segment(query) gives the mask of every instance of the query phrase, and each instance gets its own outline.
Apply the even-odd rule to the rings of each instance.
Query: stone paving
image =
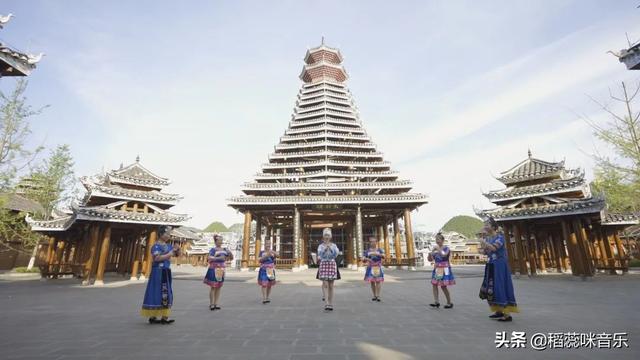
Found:
[[[358,272],[342,270],[344,280],[337,283],[334,313],[325,313],[322,308],[320,285],[313,270],[296,273],[280,271],[278,275],[281,282],[274,290],[271,304],[261,305],[254,273],[230,272],[222,294],[222,311],[208,311],[208,288],[200,282],[203,269],[174,268],[174,325],[149,325],[138,313],[144,290],[144,282],[112,281],[104,287],[82,287],[73,279],[47,280],[10,280],[0,276],[0,307],[2,311],[0,330],[1,359],[292,359],[508,359],[600,359],[610,356],[620,359],[640,359],[640,316],[637,306],[640,295],[640,275],[609,276],[603,274],[585,282],[563,274],[513,279],[521,312],[512,323],[501,323],[488,319],[488,307],[477,297],[482,267],[454,267],[458,284],[451,289],[455,308],[449,310],[428,308],[432,291],[425,281],[430,274],[425,271],[388,270],[381,303],[371,302],[369,289]],[[529,349],[499,349],[495,347],[496,332],[524,331],[528,334],[555,332],[628,332],[629,349],[584,349],[536,351]]]

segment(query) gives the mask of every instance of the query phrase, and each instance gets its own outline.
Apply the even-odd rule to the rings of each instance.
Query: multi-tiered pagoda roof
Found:
[[[501,173],[497,179],[505,185],[506,189],[491,191],[483,195],[499,207],[484,211],[483,214],[491,216],[497,220],[512,220],[595,213],[603,211],[605,207],[605,202],[604,198],[592,195],[589,184],[585,181],[584,172],[577,169],[566,169],[564,162],[549,162],[534,158],[529,151],[529,157],[507,171]]]
[[[339,50],[323,44],[308,50],[304,58],[305,63],[299,77],[303,81],[288,128],[268,158],[268,163],[263,164],[252,182],[245,183],[241,188],[245,195],[231,198],[228,205],[241,210],[247,206],[260,206],[308,204],[400,204],[404,207],[415,208],[427,202],[425,194],[410,193],[412,185],[409,180],[400,179],[398,174],[385,159],[364,128],[351,93],[345,83],[349,76],[342,64],[343,58]]]
[[[82,177],[81,181],[86,190],[86,194],[80,203],[72,205],[71,214],[45,221],[28,219],[33,231],[65,231],[76,223],[84,221],[94,221],[116,223],[163,225],[179,225],[188,219],[187,215],[177,214],[167,211],[172,207],[182,198],[178,195],[161,192],[163,188],[169,184],[169,180],[153,173],[140,164],[138,158],[136,162],[128,166],[90,177]]]

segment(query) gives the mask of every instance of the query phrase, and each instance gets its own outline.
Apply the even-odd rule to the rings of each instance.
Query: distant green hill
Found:
[[[215,221],[210,224],[204,229],[204,232],[227,232],[228,230],[226,226],[222,223],[217,221]]]
[[[480,231],[483,226],[483,222],[478,218],[470,216],[463,215],[459,215],[452,218],[442,227],[442,231],[454,231],[459,233],[471,239],[475,238],[477,233]]]
[[[236,233],[240,233],[239,234],[243,232],[243,223],[238,223],[231,225],[228,229],[228,231]]]

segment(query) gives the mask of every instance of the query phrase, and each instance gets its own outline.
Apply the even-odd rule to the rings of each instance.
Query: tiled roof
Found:
[[[636,213],[620,213],[604,211],[601,222],[604,225],[634,225],[639,224],[640,215]]]
[[[513,208],[501,207],[482,211],[481,214],[485,216],[492,216],[496,221],[507,220],[512,220],[538,218],[593,213],[598,213],[603,210],[605,206],[605,202],[603,198],[589,198],[587,199],[570,201],[554,204],[536,206],[536,207]]]
[[[585,184],[584,175],[580,173],[579,175],[566,179],[558,179],[540,184],[524,186],[512,186],[502,190],[491,191],[483,195],[489,199],[489,200],[493,202],[537,196],[548,195],[561,192],[574,191],[578,191],[582,189]]]
[[[44,209],[40,203],[34,201],[24,197],[18,194],[10,193],[6,193],[4,194],[0,194],[0,201],[2,201],[2,206],[5,208],[10,210],[24,212],[33,214],[36,213],[44,213]]]
[[[560,162],[549,162],[530,157],[529,157],[512,168],[500,174],[498,180],[505,184],[511,184],[559,175],[562,170],[564,170],[564,161]]]
[[[142,186],[147,186],[153,188],[161,188],[170,184],[168,180],[153,173],[144,167],[139,163],[139,159],[136,159],[136,162],[126,167],[117,170],[113,170],[108,173],[109,180],[112,182],[130,184]]]

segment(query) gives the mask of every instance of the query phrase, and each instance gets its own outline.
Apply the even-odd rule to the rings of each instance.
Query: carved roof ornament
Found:
[[[25,76],[29,75],[36,65],[41,60],[45,53],[42,53],[36,55],[25,53],[14,49],[7,44],[0,42],[0,77],[7,76]],[[0,29],[3,29],[4,27],[14,16],[12,13],[7,15],[0,15]]]

